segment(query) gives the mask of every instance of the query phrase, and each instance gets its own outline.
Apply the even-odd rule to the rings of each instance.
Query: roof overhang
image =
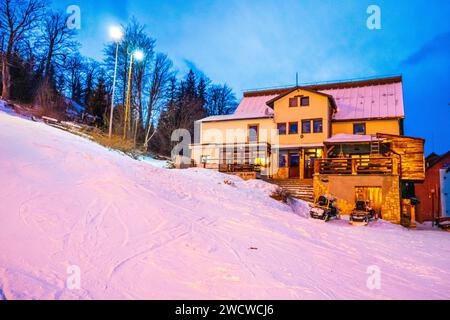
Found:
[[[383,77],[360,79],[351,80],[335,81],[331,81],[319,83],[307,84],[301,87],[311,90],[317,90],[319,91],[324,90],[341,89],[357,87],[390,84],[396,83],[400,83],[403,81],[402,76],[396,75],[398,76]],[[252,97],[272,95],[280,95],[298,87],[281,87],[283,88],[278,88],[258,90],[251,90],[244,92],[244,97]]]
[[[325,145],[321,143],[317,143],[315,144],[304,144],[286,145],[273,145],[272,147],[273,149],[286,150],[294,149],[311,148],[323,148],[324,146]]]
[[[303,87],[295,87],[282,93],[276,97],[268,101],[267,101],[266,105],[273,109],[274,107],[274,103],[279,100],[299,90],[308,92],[312,94],[315,94],[326,97],[329,99],[330,103],[333,107],[333,108],[337,109],[337,106],[333,96],[320,92]]]
[[[364,143],[381,142],[386,140],[382,138],[378,138],[370,135],[362,135],[342,134],[338,134],[324,141],[324,143],[328,145],[339,144],[359,144]]]
[[[202,123],[218,122],[233,121],[253,120],[262,119],[272,119],[274,115],[269,115],[265,116],[257,115],[253,116],[249,115],[239,115],[233,114],[235,115],[227,116],[216,116],[205,118],[197,121],[195,122]]]

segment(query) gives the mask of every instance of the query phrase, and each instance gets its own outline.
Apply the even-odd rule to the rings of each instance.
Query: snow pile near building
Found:
[[[450,298],[450,235],[444,232],[422,231],[409,231],[387,223],[375,224],[367,228],[354,228],[343,222],[328,224],[301,218],[288,207],[268,197],[272,186],[259,181],[246,182],[216,172],[196,169],[182,171],[161,169],[108,150],[83,138],[37,123],[0,112],[0,292],[0,299],[278,299],[312,299]],[[382,273],[375,280],[366,272],[374,270]],[[373,290],[378,285],[378,278],[382,288]]]

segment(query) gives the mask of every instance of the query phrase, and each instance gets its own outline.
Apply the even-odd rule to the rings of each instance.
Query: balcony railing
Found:
[[[374,157],[372,158],[341,158],[319,159],[315,161],[315,173],[318,174],[330,175],[334,174],[343,175],[389,175],[398,174],[398,165],[393,158]]]

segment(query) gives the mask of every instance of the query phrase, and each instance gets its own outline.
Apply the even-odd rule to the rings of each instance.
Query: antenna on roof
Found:
[[[297,71],[296,76],[296,87],[300,86],[299,85],[299,74]]]

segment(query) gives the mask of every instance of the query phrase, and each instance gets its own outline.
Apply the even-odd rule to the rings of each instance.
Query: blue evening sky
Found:
[[[399,74],[404,75],[404,84],[406,111],[406,135],[427,138],[427,153],[434,151],[442,154],[450,149],[450,0],[370,0],[284,0],[280,1],[258,0],[129,0],[57,0],[53,6],[65,8],[69,5],[80,5],[82,24],[78,39],[82,45],[81,53],[101,60],[103,45],[108,42],[108,25],[125,22],[133,15],[142,23],[146,24],[149,35],[157,39],[157,50],[168,54],[180,72],[193,68],[204,72],[213,82],[226,83],[233,88],[239,98],[245,89],[269,87],[295,84],[295,72],[300,72],[300,82],[313,82]],[[370,30],[366,27],[367,9],[373,3],[381,8],[382,30]]]

